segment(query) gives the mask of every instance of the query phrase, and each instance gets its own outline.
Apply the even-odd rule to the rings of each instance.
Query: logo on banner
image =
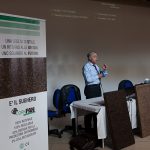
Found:
[[[24,147],[24,143],[22,143],[19,145],[20,149],[23,149]]]
[[[20,150],[26,150],[26,148],[30,145],[29,142],[24,142],[26,143],[21,143],[19,146]]]
[[[18,110],[18,108],[13,108],[11,112],[12,114],[17,115],[21,115],[25,116],[35,113],[35,107],[29,107],[31,108],[27,108],[22,110]]]

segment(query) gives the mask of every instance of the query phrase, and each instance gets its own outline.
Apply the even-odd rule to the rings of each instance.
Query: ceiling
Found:
[[[93,1],[107,2],[120,4],[133,5],[139,6],[150,7],[150,0],[90,0]]]

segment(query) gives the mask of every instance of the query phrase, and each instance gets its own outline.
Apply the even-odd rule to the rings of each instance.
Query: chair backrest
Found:
[[[132,89],[134,87],[133,83],[129,80],[123,80],[119,83],[118,90],[127,89]]]
[[[58,111],[62,110],[63,106],[60,96],[61,96],[61,90],[60,89],[56,89],[54,92],[53,99],[53,104],[57,110]]]
[[[124,90],[126,92],[126,96],[133,95],[131,94],[135,93],[135,88],[133,84],[130,80],[123,80],[119,83],[118,90]]]
[[[75,101],[80,100],[81,100],[81,97],[80,90],[76,85],[70,84],[68,85],[66,85],[61,88],[61,100],[63,103],[63,112],[66,113],[70,113],[70,104]]]

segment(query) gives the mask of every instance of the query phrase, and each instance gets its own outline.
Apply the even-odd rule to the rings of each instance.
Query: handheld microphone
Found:
[[[107,66],[105,63],[102,68],[104,69],[101,71],[101,72],[104,78],[105,77],[108,75]]]
[[[107,69],[107,65],[105,64],[103,64],[103,68],[102,66],[103,70],[105,70]]]

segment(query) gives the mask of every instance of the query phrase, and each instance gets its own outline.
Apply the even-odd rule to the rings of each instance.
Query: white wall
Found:
[[[105,3],[97,2],[86,0],[49,0],[41,1],[33,0],[27,1],[13,0],[13,2],[9,0],[1,0],[0,10],[3,12],[34,17],[43,18],[47,20],[47,53],[48,83],[48,95],[49,107],[53,107],[52,102],[52,96],[55,89],[70,83],[75,84],[80,87],[82,94],[82,98],[84,98],[83,89],[84,91],[84,83],[81,71],[83,65],[86,61],[86,55],[89,50],[96,51],[99,55],[99,60],[98,64],[101,65],[106,62],[110,69],[108,78],[103,80],[103,86],[105,91],[116,90],[121,79],[129,79],[135,83],[142,82],[146,77],[150,77],[150,71],[149,67],[150,61],[149,57],[150,55],[150,18],[149,20],[150,13],[150,9],[145,7],[138,7],[126,5],[109,5]]]
[[[50,39],[49,47],[52,52],[47,54],[49,59],[48,62],[48,69],[49,73],[48,75],[49,91],[53,91],[55,88],[60,87],[65,84],[73,83],[79,86],[82,92],[82,96],[84,99],[83,91],[84,87],[84,83],[81,72],[82,65],[83,65],[86,59],[86,55],[89,50],[93,50],[98,52],[100,58],[99,64],[107,63],[109,65],[110,71],[109,70],[110,75],[107,79],[103,79],[103,83],[104,91],[116,90],[121,79],[129,79],[136,83],[142,82],[145,77],[150,77],[149,63],[150,46],[149,42],[150,36],[150,19],[149,21],[150,10],[149,8],[128,6],[127,5],[121,6],[116,5],[116,6],[102,4],[99,2],[68,1],[65,4],[64,1],[59,1],[53,0],[51,7],[51,17],[50,30],[49,34],[51,34]],[[98,16],[101,20],[96,19],[98,17],[97,13],[102,13]],[[106,21],[102,19],[107,18]],[[110,20],[111,17],[114,21]],[[81,18],[77,18],[78,15]],[[69,18],[72,16],[74,18]]]

